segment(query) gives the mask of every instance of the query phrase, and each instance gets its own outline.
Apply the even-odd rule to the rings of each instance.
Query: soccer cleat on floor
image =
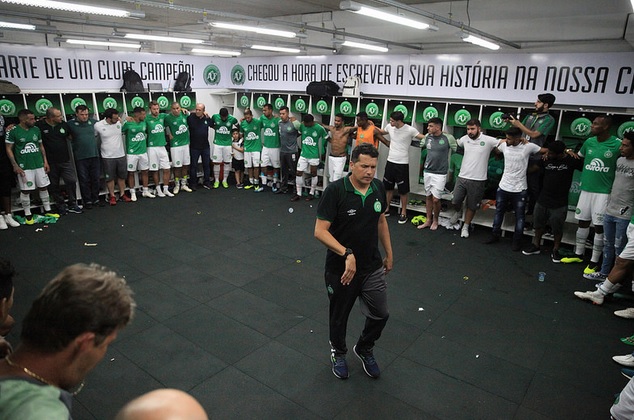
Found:
[[[32,216],[30,215],[25,217],[25,224],[29,225],[33,225],[35,222]]]
[[[461,238],[469,238],[470,233],[469,232],[469,225],[464,225],[461,230]]]
[[[181,189],[186,192],[189,192],[190,193],[194,191],[187,185],[182,185]]]
[[[564,264],[573,263],[581,263],[584,261],[582,255],[576,255],[572,257],[565,257],[560,259],[561,263],[566,263]]]
[[[11,227],[19,227],[20,225],[20,223],[15,220],[11,214],[4,214],[3,217],[7,225]]]
[[[228,187],[229,189],[229,185],[227,181],[222,181],[222,184],[223,188],[227,189]]]
[[[616,362],[623,366],[628,367],[634,367],[634,355],[633,357],[631,353],[623,356],[613,356],[612,359]]]
[[[60,215],[56,213],[48,212],[44,214],[46,215],[44,216],[48,217],[52,217],[56,219],[59,219],[60,217]]]
[[[540,247],[535,245],[536,244],[531,244],[528,248],[522,251],[522,254],[525,255],[529,256],[532,255],[536,255],[540,254],[541,250]]]
[[[132,202],[136,202],[137,200],[137,198],[136,193],[132,193],[131,196],[131,200]]]
[[[120,195],[119,200],[120,201],[128,203],[132,201],[133,200],[124,193]]]
[[[331,357],[332,371],[335,376],[340,379],[348,379],[349,375],[347,364],[344,356],[336,355],[332,352]]]
[[[605,296],[598,289],[594,291],[580,292],[582,291],[575,291],[574,294],[577,297],[583,300],[588,300],[597,305],[602,305],[604,301]]]
[[[634,319],[634,308],[625,308],[627,309],[615,311],[614,314],[616,316],[627,319]]]
[[[173,193],[174,195],[178,194],[180,190],[180,186],[178,182],[177,182],[174,187],[173,189]]]
[[[399,215],[398,223],[400,224],[404,224],[406,223],[408,219],[406,215],[400,214],[402,215]]]
[[[558,250],[553,250],[551,254],[551,259],[553,263],[561,263],[561,259],[562,259],[561,255],[560,255]]]
[[[356,344],[353,348],[354,353],[362,362],[364,370],[369,377],[377,379],[380,375],[380,370],[378,365],[372,353],[373,352],[368,352],[364,353],[357,350]]]
[[[600,273],[602,272],[596,271],[598,272],[586,273],[584,272],[583,276],[585,279],[597,281],[603,281],[607,279],[607,275]]]
[[[220,185],[219,181],[215,181],[213,185],[214,190],[215,189],[219,188]]]
[[[143,191],[142,193],[142,197],[147,198],[153,198],[157,197],[153,194],[148,190],[149,191]]]
[[[1,217],[0,218],[0,230],[4,230],[8,229],[8,226],[3,216]]]
[[[259,185],[255,187],[254,190],[256,192],[260,192],[264,191],[264,188],[260,185]]]
[[[115,206],[117,204],[117,200],[115,196],[113,195],[114,196],[110,196],[109,201],[110,206]]]
[[[170,190],[166,188],[163,190],[163,194],[168,197],[174,197],[174,194],[169,191]]]
[[[163,191],[162,191],[159,186],[159,188],[156,188],[155,193],[155,195],[162,198],[166,197],[166,196]]]
[[[249,185],[245,185],[244,188],[245,189],[251,189],[255,186],[252,184],[247,184]]]
[[[592,262],[588,264],[584,270],[584,274],[592,274],[597,272],[600,268],[598,264]]]

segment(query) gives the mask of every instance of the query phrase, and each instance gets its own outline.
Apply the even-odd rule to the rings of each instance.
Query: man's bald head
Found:
[[[114,420],[208,420],[208,417],[203,408],[192,396],[182,391],[174,389],[159,389],[145,394],[127,403],[118,413]]]

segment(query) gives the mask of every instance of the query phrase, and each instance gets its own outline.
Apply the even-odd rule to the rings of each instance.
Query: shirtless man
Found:
[[[322,124],[323,127],[330,132],[331,136],[330,140],[331,146],[330,154],[328,157],[328,166],[329,182],[333,182],[343,177],[343,172],[346,162],[348,140],[351,132],[355,130],[356,127],[348,127],[344,126],[344,115],[339,113],[334,117],[334,126],[331,126]]]

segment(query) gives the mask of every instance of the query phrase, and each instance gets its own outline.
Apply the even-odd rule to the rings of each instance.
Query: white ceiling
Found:
[[[462,42],[458,36],[462,24],[517,45],[520,50],[503,44],[500,52],[575,52],[634,51],[634,22],[630,0],[609,0],[601,2],[594,0],[478,0],[462,1],[406,0],[401,3],[440,17],[433,23],[440,29],[436,32],[415,30],[340,10],[338,0],[301,0],[291,1],[229,0],[225,1],[183,0],[83,0],[81,4],[86,4],[140,11],[146,14],[144,19],[122,19],[72,13],[1,3],[3,20],[48,26],[35,33],[3,29],[0,42],[36,45],[60,46],[55,38],[116,39],[113,33],[140,32],[204,39],[211,47],[241,49],[244,56],[268,55],[248,48],[254,43],[285,46],[300,46],[304,55],[333,54],[333,39],[363,41],[385,44],[390,48],[390,54],[449,53],[487,53],[491,51]],[[295,31],[304,34],[306,38],[286,39],[211,28],[207,22],[221,21]],[[149,52],[184,53],[180,43],[149,42],[141,50]],[[393,12],[398,10],[378,0],[358,0],[359,3]],[[366,54],[366,51],[338,46],[338,54]],[[405,16],[421,20],[429,20],[403,9],[397,11]]]

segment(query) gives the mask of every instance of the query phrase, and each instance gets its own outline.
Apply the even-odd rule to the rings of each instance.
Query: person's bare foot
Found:
[[[424,229],[430,227],[432,225],[430,221],[427,221],[421,225],[417,226],[418,229]]]
[[[430,230],[437,230],[438,228],[438,224],[435,220],[431,225]]]

